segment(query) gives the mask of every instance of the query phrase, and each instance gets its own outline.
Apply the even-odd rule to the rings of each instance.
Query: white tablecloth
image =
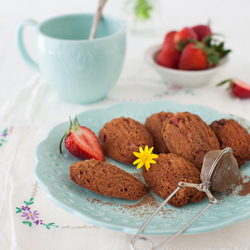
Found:
[[[56,249],[121,250],[129,249],[129,245],[132,235],[94,226],[84,222],[53,204],[48,198],[33,176],[33,169],[36,164],[34,154],[37,144],[46,137],[51,128],[60,123],[68,120],[68,117],[89,109],[109,106],[119,102],[133,101],[138,102],[149,102],[155,100],[170,100],[182,103],[207,105],[221,112],[236,114],[250,120],[250,112],[246,107],[250,105],[250,100],[240,100],[228,94],[223,87],[218,89],[212,83],[198,89],[186,89],[170,85],[164,82],[147,67],[144,63],[140,62],[135,71],[133,65],[125,66],[125,72],[131,72],[129,76],[121,78],[117,84],[108,95],[107,98],[98,103],[90,105],[83,105],[71,104],[58,99],[56,92],[49,87],[40,75],[35,75],[25,87],[2,107],[1,112],[2,122],[0,128],[2,143],[0,147],[1,160],[0,191],[0,210],[1,220],[0,249],[27,249],[31,250]],[[249,249],[250,243],[250,220],[246,220],[223,229],[213,232],[196,235],[184,235],[168,244],[165,249],[207,249]],[[31,226],[22,223],[25,219],[21,213],[17,213],[19,208],[27,206],[24,202],[33,202],[30,206],[37,216],[39,221]],[[151,237],[155,243],[162,241],[164,236]],[[140,72],[145,72],[142,78]],[[137,66],[139,62],[134,62]]]

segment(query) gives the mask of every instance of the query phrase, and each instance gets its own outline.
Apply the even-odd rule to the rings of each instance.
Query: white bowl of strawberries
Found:
[[[228,53],[232,50],[224,49],[224,42],[219,40],[213,35],[209,26],[203,25],[198,25],[191,28],[186,27],[179,31],[171,31],[166,34],[163,44],[152,46],[146,50],[144,56],[147,63],[152,66],[165,81],[173,84],[185,87],[194,87],[206,84],[214,76],[225,67],[229,60]]]

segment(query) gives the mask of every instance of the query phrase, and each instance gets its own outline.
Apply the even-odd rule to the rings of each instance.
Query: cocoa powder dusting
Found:
[[[145,183],[145,182],[142,172],[137,172],[139,173],[132,173],[133,176],[138,179],[142,182]]]
[[[240,177],[239,178],[236,183],[231,186],[226,192],[227,197],[228,196],[234,194],[232,195],[247,196],[249,193],[250,195],[250,177],[241,173]]]
[[[127,213],[128,211],[134,216],[138,218],[143,219],[148,218],[152,213],[154,211],[161,205],[162,201],[157,200],[151,193],[148,193],[142,200],[135,204],[119,204],[111,202],[103,202],[97,199],[88,197],[87,200],[93,204],[99,205],[100,207],[103,206],[109,206],[111,207],[113,211],[117,211],[123,213]],[[164,206],[159,212],[159,216],[163,217],[161,218],[171,217],[173,210],[168,207],[170,206]]]
[[[242,188],[239,192],[239,195],[244,196],[248,195],[250,192],[250,179],[248,176],[248,180],[246,182],[242,182],[241,186],[242,184]]]

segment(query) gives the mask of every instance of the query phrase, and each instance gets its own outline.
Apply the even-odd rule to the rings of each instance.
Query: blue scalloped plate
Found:
[[[34,170],[34,174],[37,180],[53,203],[83,220],[94,225],[133,234],[137,232],[138,229],[163,200],[152,193],[138,201],[130,201],[123,199],[110,198],[80,187],[71,181],[69,174],[69,166],[80,159],[69,154],[65,147],[61,156],[58,151],[60,139],[68,128],[70,122],[66,122],[58,125],[51,130],[47,138],[39,144],[36,150],[36,154],[37,164]],[[162,111],[181,112],[187,111],[199,115],[203,120],[209,124],[215,120],[223,118],[232,118],[236,120],[249,131],[250,125],[247,121],[239,117],[220,113],[208,107],[196,105],[186,105],[165,101],[158,101],[149,103],[123,103],[111,106],[107,108],[91,110],[78,114],[78,119],[81,125],[88,127],[97,135],[104,124],[112,119],[123,116],[132,118],[144,124],[147,117],[154,113]],[[239,196],[237,192],[233,192],[229,195],[223,194],[218,195],[218,203],[212,206],[196,221],[183,233],[187,234],[191,234],[207,232],[220,229],[243,220],[250,218],[250,195],[244,196]],[[144,231],[143,234],[160,235],[169,235],[173,234],[207,205],[208,198],[199,203],[190,203],[182,208],[175,208],[168,205],[163,208],[152,220]],[[141,172],[133,166],[123,164],[106,157],[107,162],[114,164],[128,172],[140,178]],[[242,174],[250,176],[250,161],[241,168]]]

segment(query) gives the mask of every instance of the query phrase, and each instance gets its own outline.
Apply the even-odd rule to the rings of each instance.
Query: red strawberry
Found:
[[[61,140],[60,145],[60,153],[62,153],[62,144],[64,137],[65,139],[65,145],[69,152],[76,157],[82,158],[83,159],[87,159],[94,158],[101,161],[104,161],[104,153],[99,141],[95,134],[89,129],[86,127],[82,126],[78,123],[77,118],[75,118],[73,126],[71,119],[70,122],[70,127],[66,132]]]
[[[167,33],[164,39],[164,41],[162,45],[162,50],[165,50],[163,49],[169,46],[173,46],[173,48],[175,44],[173,39],[175,34],[176,34],[176,31],[171,31]]]
[[[183,70],[203,70],[208,68],[209,67],[208,58],[205,52],[201,48],[197,48],[197,45],[193,43],[189,43],[183,50],[181,55],[178,67],[178,69]]]
[[[250,85],[238,79],[232,78],[233,79],[228,79],[218,84],[217,86],[220,86],[228,82],[229,84],[229,88],[230,88],[232,93],[237,97],[242,98],[250,98]]]
[[[198,39],[197,35],[193,29],[186,27],[181,30],[182,31],[176,32],[176,34],[174,36],[174,43],[176,44],[176,48],[180,50],[182,50],[188,42],[189,42],[194,39],[196,40]]]
[[[158,54],[157,59],[157,63],[164,67],[176,69],[178,65],[180,57],[180,55],[181,55],[179,51],[175,49],[175,47],[168,45],[169,46],[165,46],[165,48]]]
[[[192,30],[194,30],[198,37],[198,41],[202,41],[205,37],[213,35],[212,34],[212,32],[209,26],[205,25],[198,25],[193,27],[192,26]]]

